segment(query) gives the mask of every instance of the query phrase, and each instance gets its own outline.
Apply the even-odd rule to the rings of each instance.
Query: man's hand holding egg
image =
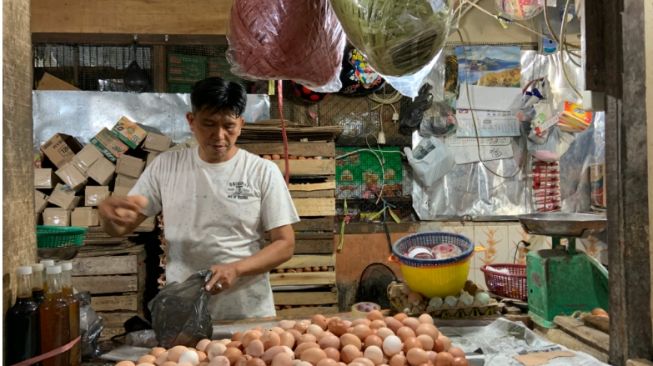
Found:
[[[124,226],[136,223],[142,210],[147,206],[148,201],[146,197],[138,195],[133,196],[119,197],[109,197],[102,202],[99,207],[103,216],[116,224]]]

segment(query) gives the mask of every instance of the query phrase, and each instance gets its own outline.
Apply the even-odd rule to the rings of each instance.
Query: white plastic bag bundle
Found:
[[[435,137],[429,137],[421,140],[414,150],[406,147],[404,149],[407,159],[413,171],[413,175],[415,179],[420,185],[425,190],[432,186],[454,168],[455,164],[455,159],[448,149],[445,144]]]

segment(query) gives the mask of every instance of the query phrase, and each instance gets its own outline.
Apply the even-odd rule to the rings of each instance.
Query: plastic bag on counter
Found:
[[[160,346],[170,348],[176,345],[192,346],[202,339],[211,338],[213,327],[208,305],[211,294],[204,289],[205,284],[211,276],[211,271],[204,270],[196,273],[183,282],[174,282],[165,286],[148,305],[152,316],[152,326],[155,332]]]
[[[282,2],[271,0],[238,0],[232,5],[228,38],[229,46],[226,56],[232,66],[232,73],[250,79],[274,79],[293,80],[312,90],[320,92],[336,92],[341,89],[340,75],[343,53],[346,43],[346,37],[336,17],[328,0],[307,1],[303,0],[287,0]]]
[[[424,80],[435,64],[449,33],[451,17],[451,10],[446,0],[410,0],[396,1],[374,0],[330,0],[335,12],[350,42],[367,56],[369,63],[389,83],[404,96],[413,97],[417,95]]]
[[[80,324],[81,346],[82,356],[84,359],[93,358],[99,356],[100,350],[97,343],[103,329],[104,329],[103,320],[91,307],[91,296],[89,292],[85,291],[86,292],[80,292],[74,295],[79,301],[80,307]]]

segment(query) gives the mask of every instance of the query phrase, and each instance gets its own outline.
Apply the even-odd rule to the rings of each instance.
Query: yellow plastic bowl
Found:
[[[412,291],[417,292],[429,298],[438,297],[454,296],[459,294],[468,278],[471,255],[466,258],[458,262],[447,264],[432,266],[425,266],[417,267],[408,265],[400,262],[400,268],[405,282]]]

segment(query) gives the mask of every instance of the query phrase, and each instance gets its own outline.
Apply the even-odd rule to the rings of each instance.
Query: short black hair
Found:
[[[212,112],[225,111],[233,112],[236,117],[240,117],[244,112],[246,104],[246,92],[244,87],[240,84],[235,82],[227,81],[219,77],[210,77],[199,81],[194,84],[191,93],[191,103],[193,112],[206,109]]]

